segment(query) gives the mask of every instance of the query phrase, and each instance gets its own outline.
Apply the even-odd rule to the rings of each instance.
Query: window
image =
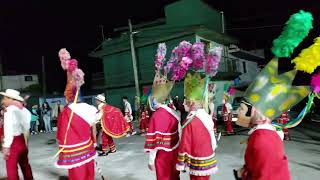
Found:
[[[247,73],[246,64],[247,63],[243,61],[242,63],[243,65],[243,73]]]
[[[33,77],[31,76],[25,76],[25,81],[33,81]]]

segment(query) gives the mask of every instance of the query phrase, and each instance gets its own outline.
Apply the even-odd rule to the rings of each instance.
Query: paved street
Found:
[[[154,180],[155,178],[154,173],[147,169],[147,156],[143,151],[144,137],[134,136],[135,137],[124,138],[116,140],[118,149],[117,153],[104,157],[98,157],[99,166],[100,166],[107,180]],[[289,164],[293,180],[312,180],[319,179],[320,175],[320,141],[315,141],[303,133],[301,129],[296,129],[291,131],[293,141],[285,142],[286,151],[289,159]],[[66,175],[67,171],[58,169],[53,166],[54,162],[53,156],[56,152],[57,148],[56,144],[48,145],[47,140],[54,138],[54,134],[31,135],[30,146],[30,160],[34,174],[35,180],[53,180]],[[219,173],[210,179],[214,179],[233,180],[232,169],[240,167],[243,162],[243,154],[245,149],[245,145],[240,145],[240,141],[246,138],[246,132],[242,132],[241,135],[233,136],[223,136],[219,143],[219,147],[217,151],[217,157],[219,161]],[[0,161],[0,177],[5,177],[5,166],[4,161]],[[187,180],[188,178],[186,174],[182,174],[181,176],[183,180]],[[267,155],[273,152],[266,152]],[[99,179],[97,174],[96,178]],[[2,154],[0,157],[2,160]]]

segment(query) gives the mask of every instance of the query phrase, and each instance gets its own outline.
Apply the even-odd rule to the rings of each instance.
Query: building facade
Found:
[[[237,43],[237,40],[223,33],[224,32],[223,23],[223,14],[199,0],[181,0],[165,6],[165,21],[161,24],[149,27],[143,27],[135,28],[134,43],[136,54],[139,86],[141,91],[145,87],[151,87],[154,75],[154,57],[159,43],[165,42],[167,46],[167,56],[169,56],[172,49],[184,40],[191,42],[203,42],[207,49],[217,46],[223,47],[222,59],[217,76],[213,79],[217,85],[217,97],[223,94],[223,87],[227,84],[232,84],[234,79],[240,76],[251,78],[251,69],[255,68],[256,63],[241,59],[229,53],[229,45]],[[106,93],[107,102],[121,107],[121,96],[128,96],[130,101],[133,103],[134,96],[136,95],[135,87],[135,83],[130,45],[129,37],[129,33],[123,33],[120,37],[107,40],[102,44],[102,49],[91,53],[90,56],[101,58],[104,66],[104,72],[95,74],[93,80],[94,88],[100,89]],[[183,97],[183,84],[177,81],[172,92],[172,96],[178,96]],[[216,97],[216,103],[221,105],[222,99]],[[243,67],[245,67],[245,73]]]

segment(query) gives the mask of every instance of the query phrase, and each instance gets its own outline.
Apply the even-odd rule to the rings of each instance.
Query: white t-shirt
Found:
[[[6,107],[6,111],[4,114],[4,132],[3,147],[10,148],[14,138],[14,136],[18,136],[26,132],[29,132],[30,127],[31,115],[30,111],[25,108],[21,109],[13,105]]]
[[[131,105],[127,100],[125,103],[125,112],[130,112],[128,113],[132,114],[132,110]]]

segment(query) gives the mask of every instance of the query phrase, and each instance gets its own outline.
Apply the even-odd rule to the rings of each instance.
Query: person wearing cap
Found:
[[[30,125],[31,118],[31,114],[23,105],[24,99],[20,96],[20,92],[12,89],[8,89],[4,92],[1,92],[0,95],[4,96],[2,100],[2,104],[7,108],[4,114],[4,137],[2,147],[3,157],[6,161],[6,165],[7,175],[8,180],[19,180],[18,170],[17,165],[19,164],[20,168],[21,168],[24,179],[29,180],[33,179],[31,167],[29,163],[28,156],[28,140]]]
[[[156,178],[159,180],[180,180],[179,171],[176,170],[175,165],[178,153],[179,139],[180,115],[166,104],[169,95],[174,85],[174,81],[169,81],[166,77],[162,75],[158,67],[156,66],[157,69],[155,75],[152,87],[151,95],[148,97],[148,101],[149,107],[153,113],[150,119],[144,147],[145,152],[149,153],[148,168],[152,171],[156,171]],[[165,49],[165,43],[159,44],[159,48],[164,47]],[[162,61],[165,55],[161,57]]]
[[[96,101],[96,103],[98,106],[98,120],[100,121],[102,129],[101,130],[102,152],[103,153],[99,153],[99,156],[105,156],[109,154],[107,153],[115,153],[116,151],[116,146],[113,140],[113,138],[120,138],[126,135],[126,133],[129,129],[130,128],[122,114],[121,110],[117,108],[106,103],[106,99],[104,95],[100,94],[95,97]]]
[[[57,127],[57,140],[59,149],[56,155],[59,158],[55,164],[56,168],[68,169],[68,176],[69,180],[95,180],[95,170],[94,172],[96,153],[96,134],[95,123],[98,117],[97,114],[98,109],[95,107],[86,103],[79,102],[78,94],[81,86],[84,84],[83,73],[77,66],[77,62],[75,59],[71,59],[69,52],[65,49],[61,49],[59,52],[59,56],[63,67],[67,72],[67,85],[64,93],[67,104],[58,118]]]

